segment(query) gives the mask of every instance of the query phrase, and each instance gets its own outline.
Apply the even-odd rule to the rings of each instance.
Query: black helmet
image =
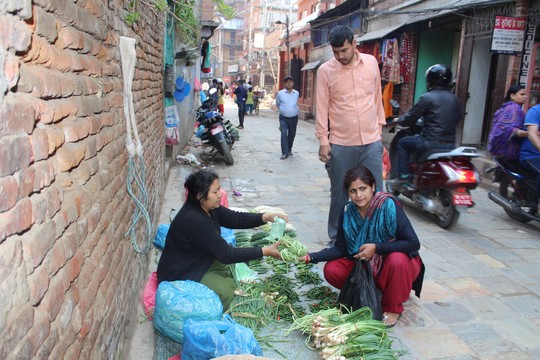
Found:
[[[426,79],[428,91],[435,87],[442,87],[447,89],[451,87],[452,77],[452,73],[450,69],[446,65],[442,64],[435,64],[428,68],[426,72]]]

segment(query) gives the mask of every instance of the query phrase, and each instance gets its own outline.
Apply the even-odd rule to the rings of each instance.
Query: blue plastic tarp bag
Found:
[[[160,249],[164,249],[165,244],[168,231],[169,231],[170,225],[171,224],[160,224],[158,227],[153,243],[156,247]]]
[[[225,315],[222,320],[210,321],[202,321],[191,319],[186,320],[184,327],[184,342],[182,348],[182,360],[205,360],[227,355],[232,355],[249,354],[257,356],[261,356],[262,352],[261,348],[254,335],[252,330],[235,322],[229,315]]]
[[[235,246],[236,246],[236,240],[235,233],[233,229],[229,229],[224,227],[221,227],[221,237],[226,240],[227,243],[232,245]]]
[[[223,314],[223,306],[217,294],[206,286],[200,283],[186,279],[185,281],[161,282],[158,287],[153,318],[154,327],[163,335],[178,343],[182,343],[184,338],[183,328],[184,323],[187,319],[200,320],[220,320]]]

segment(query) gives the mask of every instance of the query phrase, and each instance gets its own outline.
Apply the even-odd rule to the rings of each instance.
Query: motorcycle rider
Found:
[[[420,135],[407,136],[402,138],[398,141],[398,157],[397,166],[398,176],[397,183],[411,188],[412,179],[409,170],[410,153],[421,153],[431,149],[451,150],[455,148],[455,137],[457,124],[461,121],[463,114],[462,108],[456,95],[451,91],[452,85],[452,72],[445,64],[435,64],[428,68],[425,75],[428,90],[408,112],[394,121],[403,126],[414,126],[419,119],[423,117],[423,125]]]

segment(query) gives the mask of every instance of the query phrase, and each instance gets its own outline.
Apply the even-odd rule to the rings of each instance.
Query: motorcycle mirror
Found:
[[[208,89],[210,90],[208,91],[210,95],[212,95],[216,93],[217,91],[217,89],[215,88],[210,88],[212,89]]]
[[[400,105],[399,102],[394,99],[390,99],[389,101],[391,106],[392,106],[393,109],[398,110],[400,109]]]

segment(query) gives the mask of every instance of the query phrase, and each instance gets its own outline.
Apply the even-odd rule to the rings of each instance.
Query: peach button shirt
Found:
[[[355,146],[371,144],[381,139],[382,126],[386,124],[382,99],[381,80],[377,61],[372,55],[356,52],[356,56],[349,65],[343,65],[334,58],[321,65],[317,72],[316,97],[316,136],[319,140],[321,146],[331,144],[346,146]],[[329,131],[329,124],[332,131]]]

